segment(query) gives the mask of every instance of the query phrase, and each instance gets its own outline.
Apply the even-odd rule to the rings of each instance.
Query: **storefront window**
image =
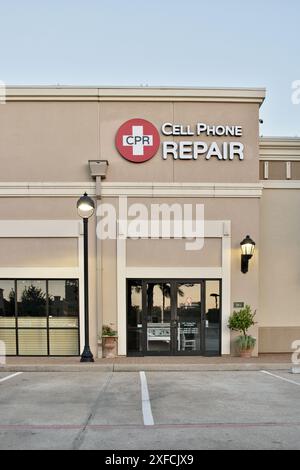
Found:
[[[48,356],[79,355],[79,280],[0,280],[0,340],[5,343],[7,355],[36,356]]]
[[[49,337],[49,341],[50,355],[64,355],[69,356],[78,354],[78,338],[79,316],[79,286],[77,280],[50,280],[48,284],[49,312],[49,326],[50,330]]]
[[[47,302],[46,281],[35,281],[21,280],[17,282],[17,304],[18,326],[20,328],[32,328],[47,327],[47,315],[46,308]]]
[[[79,304],[78,300],[79,296],[78,287],[78,282],[75,280],[66,280],[68,281],[60,280],[51,280],[48,284],[49,310],[49,326],[59,328],[77,328],[78,326],[79,311],[78,310]]]
[[[6,352],[7,355],[16,355],[16,335],[15,300],[15,282],[10,280],[0,280],[0,341],[5,342]]]
[[[28,328],[24,329],[18,329],[18,337],[19,355],[24,356],[47,356],[48,351],[47,350],[47,329],[37,329]]]
[[[49,329],[49,338],[50,356],[76,356],[79,354],[78,345],[78,330],[76,329],[70,330],[72,329]]]
[[[15,285],[14,281],[0,280],[0,327],[15,327]]]

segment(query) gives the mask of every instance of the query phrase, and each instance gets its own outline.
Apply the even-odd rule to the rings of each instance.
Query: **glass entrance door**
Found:
[[[203,305],[202,300],[202,294],[203,290],[202,286],[202,282],[189,283],[180,283],[176,283],[176,306],[175,317],[176,327],[176,352],[179,353],[189,353],[188,352],[201,355],[203,346],[202,327],[201,329],[203,314],[202,309]]]
[[[171,288],[172,284],[169,282],[150,282],[146,284],[145,292],[146,298],[146,308],[147,322],[146,353],[170,354],[172,351],[173,336],[171,320],[172,320],[171,303]]]
[[[127,287],[127,354],[132,355],[205,355],[219,356],[221,349],[220,327],[221,321],[221,280],[128,280]]]

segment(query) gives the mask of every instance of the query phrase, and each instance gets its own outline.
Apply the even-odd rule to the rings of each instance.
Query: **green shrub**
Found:
[[[233,313],[229,319],[228,328],[233,331],[237,331],[243,334],[243,336],[247,336],[247,331],[248,331],[250,327],[254,326],[256,323],[254,319],[256,312],[252,313],[251,307],[248,304],[247,306],[239,311],[237,311],[233,312]]]
[[[233,331],[237,331],[243,334],[237,338],[237,343],[240,350],[249,350],[254,348],[256,343],[256,339],[251,336],[247,334],[247,331],[257,323],[253,320],[257,312],[252,313],[251,307],[248,304],[245,308],[238,311],[233,312],[233,313],[229,319],[228,328]]]

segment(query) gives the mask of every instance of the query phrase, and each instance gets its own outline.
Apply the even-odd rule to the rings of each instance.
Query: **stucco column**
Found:
[[[96,228],[95,232],[96,236],[96,309],[97,319],[96,323],[97,327],[97,337],[99,334],[101,335],[103,323],[103,308],[102,285],[102,247],[101,238],[97,236],[97,227],[100,220],[98,208],[101,203],[102,189],[102,180],[106,177],[108,165],[108,162],[103,160],[90,160],[89,163],[91,176],[96,179],[96,197],[97,201],[96,208]],[[102,354],[98,356],[102,356]]]

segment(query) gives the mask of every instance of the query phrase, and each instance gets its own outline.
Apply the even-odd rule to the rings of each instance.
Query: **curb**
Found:
[[[113,372],[114,367],[113,364],[109,365],[100,365],[82,364],[80,365],[32,365],[8,366],[0,367],[0,372],[49,372],[47,373],[54,372]]]
[[[264,369],[271,370],[291,370],[291,364],[277,364],[273,363],[271,364],[221,364],[186,364],[182,365],[178,364],[171,365],[147,364],[135,364],[129,365],[115,364],[114,368],[114,372],[133,372],[137,371],[154,372],[212,372],[235,371],[260,371]]]
[[[294,373],[296,373],[300,373],[300,369],[296,372],[293,370],[295,369],[291,364],[283,363],[263,363],[259,364],[255,363],[242,364],[238,363],[234,364],[150,364],[144,363],[146,364],[91,364],[69,365],[16,365],[0,367],[0,372],[46,372],[50,373],[63,372],[134,372],[144,371],[149,372],[207,372],[238,371],[246,371],[277,370],[288,370]]]

